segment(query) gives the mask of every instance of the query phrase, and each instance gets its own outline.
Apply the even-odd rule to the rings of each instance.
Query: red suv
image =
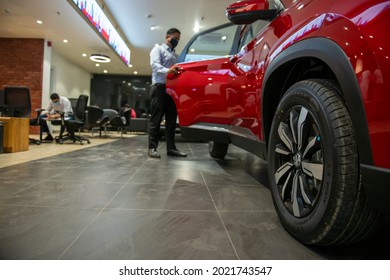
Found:
[[[182,52],[180,65],[183,71],[168,78],[167,91],[173,98],[177,107],[181,132],[184,137],[200,139],[210,141],[209,151],[212,157],[223,158],[226,154],[230,143],[268,160],[269,183],[275,208],[283,226],[290,234],[303,243],[317,245],[334,245],[356,242],[368,236],[386,216],[390,209],[390,38],[384,30],[390,26],[390,2],[383,0],[356,0],[352,1],[324,0],[245,0],[229,5],[226,12],[230,23],[196,35]]]

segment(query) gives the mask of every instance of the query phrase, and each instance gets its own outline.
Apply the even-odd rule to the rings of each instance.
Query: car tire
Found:
[[[290,87],[281,99],[274,117],[271,129],[268,151],[269,159],[269,177],[272,196],[276,211],[283,226],[291,235],[302,243],[314,245],[337,245],[357,242],[367,237],[380,224],[381,215],[368,208],[360,179],[359,160],[354,131],[351,120],[338,88],[333,82],[326,80],[306,80],[297,83]]]
[[[213,141],[210,141],[209,144],[209,152],[211,157],[219,159],[223,159],[226,156],[228,149],[229,144],[227,143],[221,143]]]

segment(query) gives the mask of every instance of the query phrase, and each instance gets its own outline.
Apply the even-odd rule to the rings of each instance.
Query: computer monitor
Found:
[[[31,110],[31,102],[29,89],[26,87],[4,87],[4,105],[5,107],[3,115],[10,117],[29,117]]]

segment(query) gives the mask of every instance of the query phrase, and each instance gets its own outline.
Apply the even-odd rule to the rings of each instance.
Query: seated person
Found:
[[[53,139],[52,133],[48,125],[47,120],[52,121],[50,120],[61,119],[61,113],[64,113],[64,117],[68,119],[72,117],[73,112],[71,103],[69,99],[56,93],[52,93],[50,96],[50,100],[46,110],[42,111],[42,112],[39,118],[39,123],[41,128],[41,132],[46,132],[47,136],[43,139],[47,141],[52,141]],[[61,131],[63,131],[64,127],[61,127]]]
[[[146,113],[145,110],[140,107],[140,104],[138,100],[137,99],[134,110],[136,114],[136,118],[141,118],[143,115],[144,114]]]
[[[126,111],[131,110],[131,118],[135,118],[137,117],[136,114],[135,110],[132,109],[129,104],[125,103],[126,104],[122,104],[122,106],[119,111],[119,115],[122,116],[124,115],[122,114]]]

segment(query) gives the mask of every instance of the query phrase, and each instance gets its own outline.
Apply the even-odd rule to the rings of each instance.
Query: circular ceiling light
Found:
[[[108,56],[100,54],[93,54],[90,56],[90,60],[94,61],[95,62],[103,63],[107,63],[111,61],[111,60]]]

